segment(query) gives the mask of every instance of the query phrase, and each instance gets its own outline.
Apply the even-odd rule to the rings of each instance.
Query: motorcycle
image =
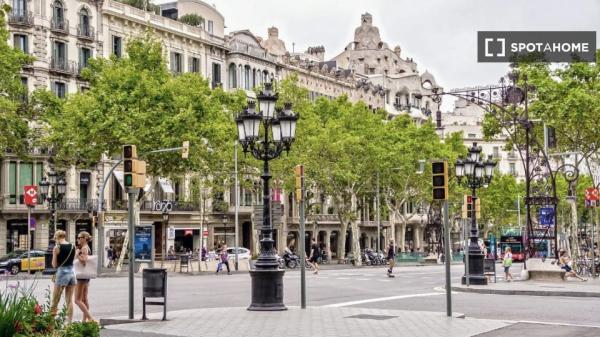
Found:
[[[288,250],[285,250],[283,256],[282,255],[283,265],[288,268],[293,269],[294,269],[298,267],[300,262],[299,257]]]

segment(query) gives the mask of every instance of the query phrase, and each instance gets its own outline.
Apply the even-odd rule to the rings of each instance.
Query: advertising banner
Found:
[[[151,262],[152,251],[153,247],[152,236],[152,232],[153,226],[135,226],[135,232],[134,253],[136,262]]]

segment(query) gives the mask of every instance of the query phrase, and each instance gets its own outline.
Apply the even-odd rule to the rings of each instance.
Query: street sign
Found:
[[[34,207],[37,204],[38,200],[37,186],[33,185],[26,185],[28,186],[24,186],[24,203],[28,206]]]
[[[542,227],[553,227],[554,225],[554,208],[550,207],[541,207],[539,211],[539,222]]]
[[[590,188],[586,188],[585,193],[585,203],[586,207],[595,207],[598,205],[599,197],[599,192],[597,188],[592,187]]]

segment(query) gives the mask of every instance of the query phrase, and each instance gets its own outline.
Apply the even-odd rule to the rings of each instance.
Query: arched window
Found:
[[[246,65],[244,68],[244,78],[245,84],[244,82],[244,87],[246,90],[250,90],[250,80],[251,80],[250,76],[250,72],[251,70],[249,65]]]
[[[256,87],[257,83],[257,75],[256,70],[257,69],[253,68],[252,73],[252,86],[253,88]]]
[[[90,28],[90,19],[88,10],[86,8],[82,8],[80,11],[79,16],[79,29],[80,35],[86,36],[90,36],[91,31]]]
[[[232,62],[229,66],[228,73],[229,71],[229,87],[232,89],[237,88],[237,68],[235,64],[233,63]]]
[[[64,24],[64,9],[63,5],[61,1],[58,0],[53,3],[53,22],[58,25],[60,25]]]
[[[397,92],[395,95],[395,105],[399,107],[401,104],[401,96],[402,96],[400,92]]]

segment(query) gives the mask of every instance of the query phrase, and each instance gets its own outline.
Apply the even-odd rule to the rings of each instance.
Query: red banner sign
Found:
[[[32,206],[32,207],[36,205],[38,201],[38,197],[37,186],[33,185],[27,185],[29,186],[24,186],[24,203],[28,206]]]

